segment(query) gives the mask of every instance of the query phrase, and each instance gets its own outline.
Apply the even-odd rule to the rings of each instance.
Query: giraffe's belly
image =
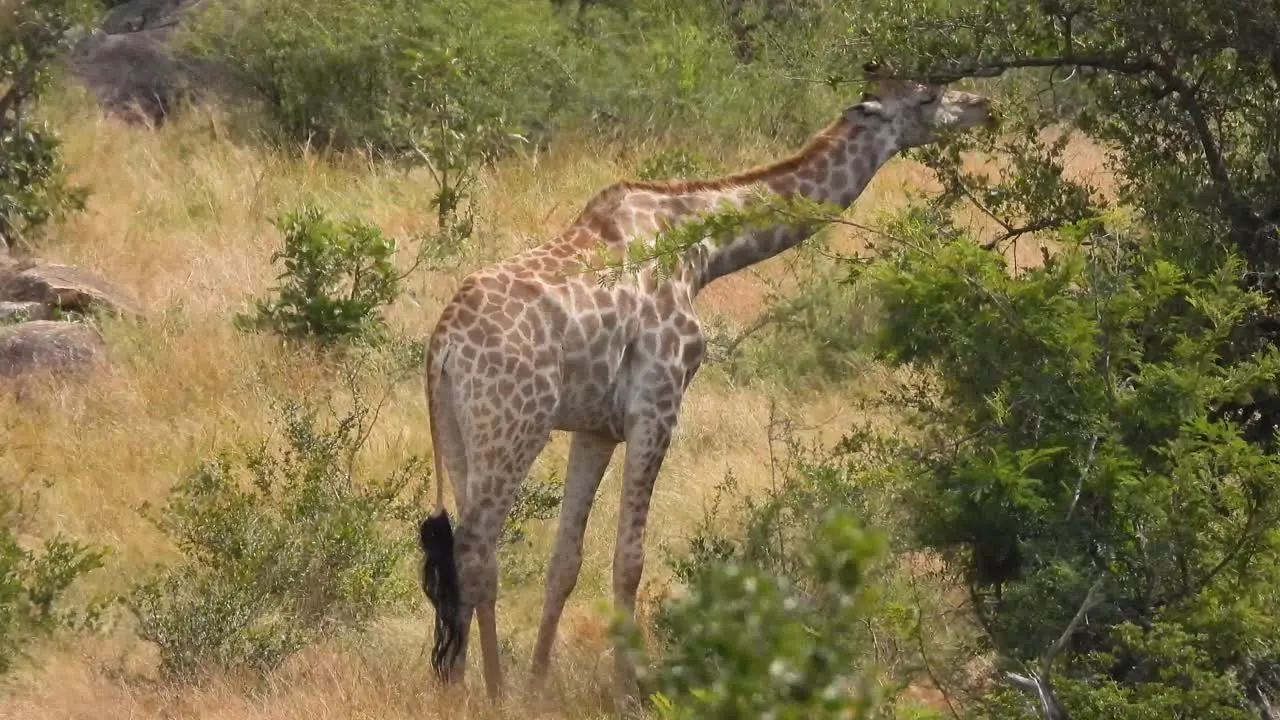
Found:
[[[604,434],[622,441],[626,408],[623,399],[630,384],[617,366],[595,371],[573,369],[563,373],[560,397],[556,413],[555,426],[556,430],[590,432]]]

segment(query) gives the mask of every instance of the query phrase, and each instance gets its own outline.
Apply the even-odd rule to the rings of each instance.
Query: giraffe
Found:
[[[533,686],[544,683],[559,620],[579,575],[585,527],[598,487],[618,445],[625,444],[621,497],[612,570],[615,607],[632,619],[644,562],[644,537],[652,491],[669,446],[684,394],[701,364],[706,344],[692,301],[710,282],[794,247],[817,229],[812,223],[752,228],[722,244],[706,241],[683,251],[675,270],[660,278],[649,268],[605,288],[591,272],[581,273],[582,258],[602,246],[616,255],[635,243],[653,243],[656,232],[714,208],[743,205],[754,193],[801,194],[813,200],[849,208],[880,167],[900,150],[933,142],[943,132],[963,131],[992,119],[989,99],[931,84],[882,78],[792,156],[765,166],[706,181],[618,182],[596,193],[559,237],[466,276],[428,339],[424,370],[437,491],[435,510],[418,526],[423,555],[419,581],[436,614],[432,668],[444,683],[463,681],[471,619],[479,626],[485,686],[491,699],[500,696],[502,682],[496,626],[498,583],[497,538],[523,480],[554,429],[572,433],[559,526],[547,572],[544,605],[532,659]],[[635,667],[620,647],[615,654],[615,698],[629,706],[638,700]],[[459,520],[455,531],[443,504],[445,470],[452,481]]]

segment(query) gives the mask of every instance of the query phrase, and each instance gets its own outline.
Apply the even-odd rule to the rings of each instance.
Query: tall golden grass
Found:
[[[270,338],[237,332],[230,317],[274,283],[270,256],[281,240],[269,218],[306,202],[317,202],[338,215],[358,216],[397,236],[426,228],[432,220],[426,174],[321,157],[314,152],[272,152],[233,139],[225,114],[206,107],[155,130],[102,117],[83,96],[68,90],[45,108],[61,128],[74,178],[93,188],[87,209],[54,229],[40,256],[94,270],[135,295],[150,316],[138,325],[110,321],[104,326],[111,366],[86,383],[49,382],[21,401],[0,394],[0,416],[8,434],[0,445],[0,476],[41,492],[42,502],[24,530],[34,537],[59,531],[113,548],[105,569],[87,577],[82,592],[120,591],[154,563],[172,559],[174,549],[136,510],[144,502],[157,502],[198,459],[267,430],[271,397],[332,386],[332,380],[304,356],[285,352]],[[425,604],[418,615],[386,619],[355,645],[313,647],[293,660],[262,690],[226,678],[200,688],[171,688],[155,682],[153,652],[124,623],[100,636],[62,638],[42,648],[0,693],[0,718],[456,718],[497,717],[478,692],[436,690],[423,654],[431,631]],[[771,396],[816,437],[831,440],[853,419],[850,398],[869,383],[857,378],[821,393],[789,398],[768,386],[737,387],[709,367],[690,390],[677,437],[656,489],[650,524],[647,581],[661,577],[660,543],[679,540],[699,518],[713,487],[730,471],[746,492],[770,484],[768,436]],[[513,650],[507,664],[512,691],[505,703],[527,717],[590,718],[607,716],[611,660],[602,601],[607,603],[618,486],[616,463],[606,478],[591,520],[582,575],[560,629],[551,699],[536,703],[520,690],[542,603],[541,583],[503,588],[499,604],[500,632]],[[481,178],[483,232],[463,268],[475,267],[554,234],[602,186],[629,175],[642,151],[575,142],[507,162]],[[389,467],[430,447],[422,390],[416,378],[395,387],[371,444],[374,463]],[[425,272],[412,280],[413,294],[393,307],[391,320],[407,334],[424,337],[459,278]],[[903,203],[909,190],[931,190],[932,180],[920,166],[896,159],[876,177],[852,215],[863,220]],[[765,286],[749,272],[719,282],[698,301],[703,314],[747,322],[760,310]],[[789,150],[781,147],[722,148],[716,158],[729,167],[746,167]],[[534,472],[563,467],[566,445],[557,436]],[[1083,174],[1098,171],[1099,153],[1083,145],[1075,161]],[[534,533],[538,565],[549,551],[554,520]],[[782,260],[773,260],[760,273],[779,273]],[[845,250],[859,241],[844,231]]]

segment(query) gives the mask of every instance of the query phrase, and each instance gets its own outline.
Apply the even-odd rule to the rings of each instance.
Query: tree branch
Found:
[[[1216,564],[1203,576],[1197,580],[1190,581],[1188,586],[1183,591],[1167,597],[1159,599],[1152,604],[1152,609],[1157,610],[1194,594],[1206,587],[1242,553],[1250,540],[1254,539],[1258,530],[1257,521],[1260,515],[1256,506],[1250,514],[1240,535],[1232,546]]]

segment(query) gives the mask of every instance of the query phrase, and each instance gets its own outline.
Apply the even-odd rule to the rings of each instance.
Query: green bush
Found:
[[[724,170],[721,166],[698,152],[679,149],[668,149],[656,153],[646,158],[636,170],[636,177],[641,180],[694,179],[714,176]]]
[[[756,3],[686,2],[682,0],[638,0],[626,3],[594,3],[580,16],[576,41],[561,52],[574,72],[578,97],[567,106],[561,122],[624,138],[675,137],[684,142],[717,141],[736,146],[751,140],[779,141],[794,146],[833,118],[837,106],[850,98],[833,96],[822,82],[829,54],[827,42],[841,20],[835,3]],[[741,51],[744,32],[752,50],[748,58]],[[734,6],[743,11],[734,17]]]
[[[376,414],[358,397],[353,407],[328,427],[320,425],[316,410],[291,402],[282,407],[283,445],[276,447],[265,441],[237,456],[227,453],[207,461],[178,484],[155,523],[175,541],[183,560],[161,569],[134,588],[127,601],[141,637],[159,646],[162,674],[176,681],[195,681],[216,670],[270,671],[303,646],[365,627],[381,609],[415,594],[401,563],[414,549],[413,534],[401,531],[420,515],[426,490],[418,480],[426,474],[425,463],[414,457],[384,479],[367,479],[358,472],[358,458]],[[401,530],[386,531],[388,522]]]
[[[471,0],[325,0],[320,3],[232,0],[201,9],[198,21],[183,32],[194,56],[232,66],[280,136],[292,142],[343,148],[370,148],[420,160],[414,148],[422,131],[456,127],[463,136],[483,141],[492,156],[511,150],[516,133],[540,145],[566,131],[584,130],[613,137],[644,138],[665,134],[738,143],[744,134],[797,143],[833,115],[824,85],[795,78],[796,74],[820,77],[827,53],[813,38],[830,36],[833,10],[820,3],[795,4],[795,12],[774,13],[756,25],[753,10],[728,18],[718,4],[644,0],[621,3],[585,3],[571,16],[545,0],[494,3]],[[810,49],[796,56],[773,48],[784,34]],[[740,57],[744,31],[754,49],[748,62]],[[342,24],[318,23],[322,17],[343,17]],[[479,124],[495,132],[471,132]]]
[[[498,539],[502,583],[520,584],[529,581],[539,582],[546,576],[546,555],[529,552],[533,546],[529,531],[530,523],[554,520],[558,515],[563,495],[563,482],[554,474],[546,479],[531,475],[522,484]]]
[[[935,221],[896,229],[913,241],[875,269],[886,308],[881,347],[891,360],[928,371],[937,380],[905,393],[919,437],[901,472],[919,480],[907,496],[920,540],[960,565],[985,633],[1010,662],[1040,666],[1096,583],[1103,597],[1062,649],[1062,699],[1077,717],[1146,717],[1151,706],[1198,708],[1195,717],[1234,717],[1249,711],[1249,694],[1273,686],[1280,666],[1280,627],[1275,624],[1280,545],[1270,528],[1280,513],[1272,488],[1280,472],[1275,455],[1245,440],[1241,427],[1217,409],[1271,388],[1280,374],[1280,353],[1270,349],[1234,361],[1223,356],[1238,323],[1266,301],[1237,287],[1240,261],[1227,262],[1214,274],[1196,274],[1158,245],[1068,246],[1043,267],[1011,275],[1000,260]]]
[[[314,340],[324,346],[346,341],[373,340],[383,337],[386,327],[381,311],[399,296],[401,276],[393,264],[397,244],[375,227],[358,221],[349,221],[339,224],[329,220],[317,207],[307,206],[274,221],[284,235],[284,247],[272,255],[273,262],[284,260],[284,268],[273,298],[255,301],[255,312],[236,316],[236,323],[243,329],[270,329],[287,338]]]
[[[661,598],[653,620],[659,674],[673,672],[670,653],[686,662],[708,646],[706,635],[691,634],[679,604],[682,595],[707,584],[722,585],[725,568],[735,568],[740,577],[765,578],[778,585],[795,608],[792,615],[815,635],[811,652],[839,654],[845,673],[876,677],[885,700],[870,717],[933,718],[932,712],[901,697],[891,707],[886,698],[913,683],[928,682],[950,695],[964,695],[970,688],[962,667],[977,651],[972,628],[959,617],[946,593],[953,588],[948,576],[922,570],[899,500],[905,481],[898,471],[900,446],[867,429],[853,434],[833,449],[802,447],[785,422],[775,416],[769,425],[780,430],[771,439],[771,456],[776,458],[774,484],[768,488],[743,493],[732,475],[717,488],[711,505],[688,539],[665,552],[674,583]],[[881,550],[864,566],[861,583],[868,603],[860,609],[857,622],[844,623],[808,616],[809,609],[831,607],[843,592],[826,581],[813,564],[814,552],[830,542],[827,523],[831,513],[858,519],[860,524],[884,529],[873,533]]]
[[[15,530],[20,508],[18,500],[5,488],[0,487],[0,676],[10,671],[29,643],[62,628],[76,628],[96,620],[100,607],[70,610],[60,607],[60,602],[75,582],[86,574],[101,567],[105,550],[59,536],[44,541],[39,549],[28,549],[19,544]]]
[[[854,381],[873,363],[871,343],[877,320],[877,298],[864,283],[848,283],[845,273],[828,270],[798,269],[794,274],[805,279],[791,291],[771,290],[759,315],[745,327],[713,331],[709,344],[711,360],[722,364],[732,376],[743,380],[762,379],[777,381],[790,388]]]

